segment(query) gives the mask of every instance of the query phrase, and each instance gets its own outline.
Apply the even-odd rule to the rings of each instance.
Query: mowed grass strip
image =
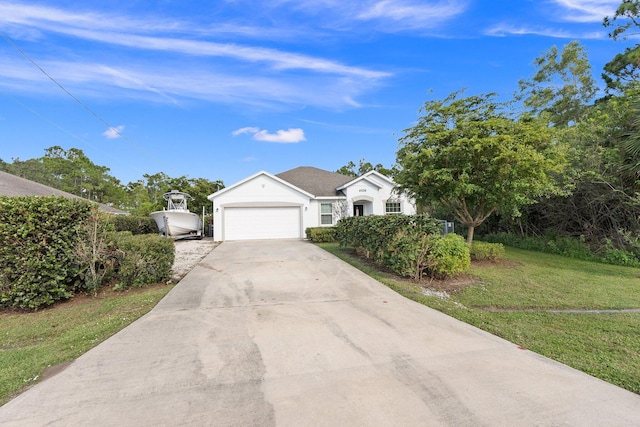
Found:
[[[5,403],[16,394],[40,380],[47,369],[62,363],[71,361],[119,331],[151,310],[171,289],[172,285],[157,285],[152,287],[121,292],[108,291],[94,298],[78,297],[74,300],[43,310],[29,313],[7,312],[0,312],[0,405]]]
[[[498,264],[473,264],[470,272],[477,282],[451,294],[447,299],[425,295],[423,288],[429,286],[428,282],[418,283],[402,279],[379,269],[356,256],[352,251],[340,248],[337,244],[320,244],[321,247],[365,272],[404,296],[508,340],[518,345],[626,389],[640,395],[640,313],[556,313],[548,310],[612,310],[640,308],[640,269],[629,268],[576,260],[556,255],[506,248],[506,262]]]

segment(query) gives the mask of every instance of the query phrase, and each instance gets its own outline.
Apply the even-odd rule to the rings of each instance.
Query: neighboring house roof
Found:
[[[87,200],[67,192],[14,175],[0,171],[0,195],[12,197],[19,196],[59,196],[76,199]],[[127,215],[130,213],[102,204],[98,204],[101,211],[122,215]]]
[[[317,197],[326,197],[339,195],[337,188],[343,186],[354,179],[354,177],[331,172],[313,167],[305,166],[301,166],[275,175],[285,181]]]

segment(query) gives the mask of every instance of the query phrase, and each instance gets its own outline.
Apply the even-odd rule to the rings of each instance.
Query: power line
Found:
[[[24,57],[43,73],[48,78],[70,97],[98,120],[121,137],[131,142],[127,137],[118,131],[118,129],[112,126],[89,107],[76,97],[30,57],[8,37],[4,33],[0,32],[0,35]]]
[[[38,64],[30,57],[5,34],[0,31],[0,36],[3,38],[42,73],[65,93],[95,118],[103,124],[111,131],[135,147],[148,157],[161,164],[164,163],[153,156],[125,135],[121,133],[117,127],[112,126],[104,119],[74,95],[52,76],[42,67]]]

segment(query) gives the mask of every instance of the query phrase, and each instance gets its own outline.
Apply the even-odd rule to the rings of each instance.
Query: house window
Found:
[[[401,203],[398,201],[388,201],[386,202],[385,213],[388,214],[394,214],[401,213]]]
[[[333,208],[332,203],[321,203],[320,207],[321,221],[321,225],[333,225]]]

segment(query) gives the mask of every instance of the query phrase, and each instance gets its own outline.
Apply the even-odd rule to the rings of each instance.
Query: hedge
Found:
[[[322,243],[333,242],[337,241],[337,232],[336,227],[308,227],[305,231],[307,238],[312,241],[318,243]]]
[[[175,255],[174,240],[157,235],[133,235],[127,232],[122,232],[115,235],[115,241],[118,252],[118,265],[117,278],[120,282],[116,285],[116,289],[131,287],[141,287],[145,285],[166,281],[170,278]]]
[[[23,309],[37,309],[71,297],[80,285],[77,281],[79,269],[75,253],[75,247],[79,237],[78,228],[86,219],[91,212],[92,206],[89,202],[61,197],[12,197],[0,196],[0,307],[15,307]]]
[[[432,276],[446,276],[455,274],[467,269],[469,265],[469,248],[461,237],[452,234],[442,238],[440,222],[425,214],[421,215],[398,215],[349,217],[341,220],[337,226],[337,237],[341,246],[353,247],[364,256],[372,259],[377,263],[401,275],[419,280],[425,273]]]
[[[116,288],[146,285],[165,281],[170,278],[171,270],[175,257],[173,240],[154,234],[133,235],[131,231],[115,233],[116,224],[133,224],[136,232],[143,230],[145,221],[140,219],[124,220],[98,212],[95,205],[83,200],[60,197],[0,197],[0,308],[14,308],[35,310],[72,297],[76,293],[86,291],[95,294],[104,282],[117,283]]]
[[[146,234],[158,234],[159,232],[157,225],[154,219],[148,216],[112,215],[110,220],[113,224],[116,231],[130,231],[133,235]]]

